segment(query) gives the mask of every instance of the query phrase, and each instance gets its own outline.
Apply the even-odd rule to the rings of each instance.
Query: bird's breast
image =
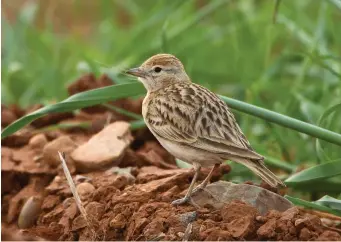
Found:
[[[147,115],[148,108],[151,98],[150,98],[151,96],[149,92],[148,92],[145,97],[142,104],[142,114],[144,118],[145,119],[146,119],[146,115]]]

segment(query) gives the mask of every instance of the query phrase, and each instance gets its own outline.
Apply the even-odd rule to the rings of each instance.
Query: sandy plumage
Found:
[[[198,173],[201,166],[216,166],[225,160],[231,160],[243,164],[257,174],[270,185],[275,187],[279,184],[284,185],[271,171],[266,168],[263,162],[264,158],[255,152],[239,127],[233,115],[226,104],[216,95],[207,89],[199,85],[192,82],[186,73],[182,64],[175,56],[167,54],[159,54],[150,58],[138,68],[133,69],[126,72],[132,75],[137,76],[147,89],[148,93],[144,100],[142,110],[143,116],[147,125],[150,130],[164,147],[172,154],[176,157],[189,163],[193,164]],[[202,189],[206,186],[210,177],[207,178],[201,186]],[[189,190],[193,189],[193,183]],[[182,199],[187,201],[190,195],[186,199]]]

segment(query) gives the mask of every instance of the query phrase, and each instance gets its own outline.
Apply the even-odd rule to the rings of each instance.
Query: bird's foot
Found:
[[[180,199],[175,200],[170,204],[175,205],[180,205],[188,203],[190,198],[186,196]]]
[[[205,190],[204,189],[206,186],[206,184],[201,184],[199,185],[193,189],[192,194],[193,194],[201,190]]]

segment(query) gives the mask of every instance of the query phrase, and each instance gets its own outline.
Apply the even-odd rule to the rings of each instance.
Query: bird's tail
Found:
[[[271,186],[274,187],[278,187],[278,185],[285,187],[286,185],[273,173],[266,167],[263,161],[264,160],[240,160],[236,162],[238,162],[246,166],[256,174],[259,176],[267,183]]]
[[[267,183],[271,186],[274,187],[278,187],[276,186],[280,185],[284,187],[286,186],[278,177],[267,168],[262,160],[258,161],[250,161],[255,164],[257,165],[254,165],[254,169],[253,171],[258,175]]]

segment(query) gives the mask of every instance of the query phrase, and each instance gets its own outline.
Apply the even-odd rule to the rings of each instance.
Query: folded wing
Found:
[[[238,157],[251,160],[263,160],[262,156],[253,151],[249,143],[240,129],[233,115],[230,111],[225,103],[217,96],[208,90],[198,85],[192,84],[184,84],[180,86],[177,84],[169,87],[155,96],[151,102],[146,116],[146,120],[150,129],[156,134],[168,140],[185,144],[210,152],[215,153],[226,159],[230,157]]]

